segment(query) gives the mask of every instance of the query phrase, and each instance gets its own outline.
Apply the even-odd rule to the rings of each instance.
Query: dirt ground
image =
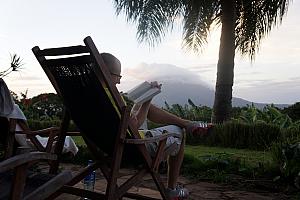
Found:
[[[254,190],[250,191],[240,187],[237,190],[237,187],[229,185],[215,184],[210,182],[200,181],[191,180],[185,177],[180,176],[178,182],[186,187],[190,192],[189,200],[281,200],[290,199],[289,197],[281,193],[279,193],[261,190]],[[155,186],[150,176],[149,176],[144,179],[142,184],[137,187],[131,188],[130,192],[146,195],[152,197],[160,198],[160,194],[156,191]],[[105,180],[101,173],[97,171],[96,176],[95,190],[99,192],[105,192]],[[76,196],[65,194],[63,194],[56,198],[59,200],[78,200],[81,198]],[[67,169],[77,172],[80,168],[80,166],[67,164],[63,164],[63,169]],[[125,170],[124,173],[128,174],[132,174],[134,172],[129,170]],[[84,184],[79,183],[75,186],[82,188]],[[166,182],[166,176],[162,174],[161,178]],[[120,182],[123,182],[127,178],[126,176],[122,178],[121,177]]]

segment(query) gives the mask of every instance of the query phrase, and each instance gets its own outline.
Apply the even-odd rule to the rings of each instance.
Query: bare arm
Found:
[[[151,100],[153,99],[151,99],[141,104],[135,104],[132,109],[131,112],[131,119],[135,125],[139,128],[147,118],[149,110],[151,106]],[[160,89],[161,88],[161,84],[157,84],[159,83],[156,81],[152,82],[151,83],[151,87],[156,87]]]
[[[131,118],[133,118],[134,121],[135,119],[135,123],[138,128],[142,125],[145,120],[146,120],[151,103],[151,100],[145,102],[141,105],[137,105],[135,104],[132,109]]]
[[[150,100],[140,105],[135,105],[132,109],[131,117],[137,127],[140,127],[146,119],[147,118],[152,121],[156,123],[163,124],[169,124],[176,125],[182,128],[185,128],[191,122],[188,120],[186,120],[179,117],[166,111],[159,108],[151,104],[151,100]],[[153,87],[162,87],[156,82],[151,82],[152,85],[153,83]]]

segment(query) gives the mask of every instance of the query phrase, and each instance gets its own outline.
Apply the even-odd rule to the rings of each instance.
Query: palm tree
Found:
[[[283,17],[286,13],[290,0],[114,0],[117,15],[124,11],[128,21],[137,22],[137,37],[139,42],[147,41],[152,46],[161,41],[167,30],[171,30],[175,23],[175,19],[182,19],[183,25],[183,48],[197,52],[201,51],[207,42],[207,37],[209,33],[213,28],[221,25],[221,34],[219,52],[219,58],[217,66],[217,76],[215,92],[215,98],[212,119],[215,122],[222,122],[228,120],[230,117],[232,94],[232,89],[234,77],[234,62],[235,52],[237,51],[243,55],[248,55],[251,61],[254,60],[257,51],[262,38],[267,35],[272,28],[281,22]]]

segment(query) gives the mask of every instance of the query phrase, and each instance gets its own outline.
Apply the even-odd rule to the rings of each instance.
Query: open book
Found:
[[[156,95],[161,92],[161,90],[160,88],[151,86],[152,85],[148,82],[146,81],[138,85],[132,89],[128,91],[125,95],[136,104],[141,104],[151,99]]]

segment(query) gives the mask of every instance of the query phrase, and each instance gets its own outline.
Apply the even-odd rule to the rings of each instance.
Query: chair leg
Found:
[[[70,116],[69,114],[65,109],[64,114],[63,121],[60,128],[60,133],[58,136],[58,140],[55,146],[55,147],[54,151],[57,156],[57,160],[51,162],[50,167],[49,173],[54,174],[55,174],[58,172],[59,164],[61,157],[61,156],[63,149],[64,144],[66,135],[70,121]]]
[[[6,139],[5,148],[5,153],[4,158],[6,159],[12,157],[14,153],[14,147],[16,143],[15,142],[15,135],[16,121],[15,119],[11,119],[9,123],[9,129],[8,134]]]
[[[111,174],[107,185],[106,194],[108,198],[108,200],[115,200],[115,195],[118,188],[117,181],[118,175],[120,168],[123,153],[124,147],[124,141],[123,141],[126,135],[126,131],[128,126],[129,120],[130,111],[128,107],[124,106],[122,109],[121,121],[119,127],[117,138],[115,142],[113,157],[113,161],[111,166]]]
[[[26,162],[26,164],[19,166],[14,170],[13,185],[12,183],[11,194],[11,200],[18,200],[22,198],[25,185],[26,178],[26,174],[25,176],[27,169],[28,165]]]
[[[124,144],[120,143],[120,144],[115,151],[115,159],[113,159],[112,167],[109,180],[108,181],[107,185],[106,194],[108,198],[108,200],[115,200],[116,189],[118,188],[117,181],[119,171],[121,163],[121,159],[122,157]]]
[[[162,182],[160,178],[158,173],[152,171],[151,174],[152,177],[161,195],[163,199],[163,200],[167,200],[166,191],[165,187]]]

